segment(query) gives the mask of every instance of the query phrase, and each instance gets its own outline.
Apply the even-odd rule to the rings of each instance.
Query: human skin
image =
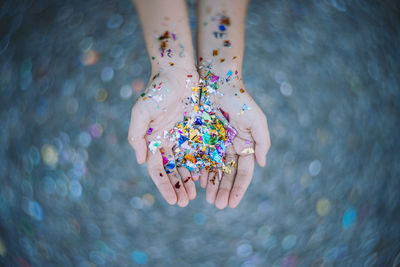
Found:
[[[226,77],[229,71],[235,74],[229,82],[219,82],[219,91],[222,95],[215,95],[212,100],[215,107],[221,108],[230,115],[230,124],[238,131],[233,144],[227,151],[226,162],[233,160],[237,163],[237,168],[233,168],[230,174],[224,173],[221,181],[209,179],[213,173],[202,172],[200,178],[200,186],[206,189],[206,198],[209,203],[214,204],[221,210],[227,206],[234,208],[239,204],[247,189],[252,179],[256,159],[259,166],[265,166],[267,153],[270,147],[270,138],[266,116],[247,91],[242,80],[242,67],[244,52],[245,28],[245,22],[248,0],[199,0],[197,10],[198,14],[197,37],[197,54],[200,77],[204,76],[205,67],[220,77]],[[224,16],[229,19],[229,25],[225,24],[220,30],[221,20]],[[254,147],[255,154],[249,152],[249,147]],[[224,34],[224,36],[216,36],[215,32]],[[247,107],[252,109],[242,111],[242,107]],[[223,45],[226,40],[228,44]]]
[[[184,102],[192,94],[191,87],[197,85],[198,79],[198,74],[195,66],[192,41],[185,0],[166,1],[162,0],[133,0],[142,25],[147,51],[149,55],[151,64],[151,77],[144,93],[138,100],[132,109],[128,140],[135,151],[138,164],[147,163],[148,172],[161,194],[169,204],[177,204],[182,207],[188,206],[189,200],[195,199],[196,193],[194,181],[189,171],[184,168],[173,169],[171,173],[167,174],[164,168],[160,150],[164,149],[166,158],[173,159],[172,144],[163,138],[165,131],[169,131],[177,122],[181,121],[187,108]],[[153,141],[161,141],[161,146],[153,153],[148,150],[148,144]],[[148,128],[153,128],[152,134],[147,134]],[[160,51],[163,42],[164,52]],[[165,36],[158,39],[157,36]]]
[[[193,181],[198,179],[184,168],[174,169],[169,175],[165,172],[160,151],[157,149],[154,154],[148,151],[147,146],[151,141],[160,140],[167,157],[172,158],[172,144],[162,138],[164,132],[172,128],[182,117],[187,108],[185,101],[191,94],[191,87],[196,85],[199,77],[194,62],[192,44],[185,1],[134,0],[141,21],[147,50],[151,59],[152,73],[144,95],[137,102],[132,110],[128,140],[136,152],[136,157],[139,164],[146,162],[149,173],[162,195],[169,204],[177,204],[183,207],[187,205],[188,201],[195,198],[196,192]],[[238,167],[233,167],[231,173],[225,173],[220,181],[212,178],[213,173],[209,174],[203,169],[199,185],[206,189],[206,200],[221,209],[229,205],[232,209],[238,205],[251,181],[253,173],[255,158],[260,166],[265,166],[267,152],[270,146],[270,139],[265,115],[247,92],[241,78],[244,47],[244,30],[247,1],[237,0],[233,1],[221,0],[219,1],[200,1],[198,7],[199,18],[198,33],[198,63],[203,67],[207,65],[211,71],[222,77],[229,71],[236,73],[229,82],[220,82],[218,91],[223,94],[212,96],[213,105],[230,114],[230,123],[238,131],[233,144],[227,151],[226,162],[235,161]],[[219,25],[219,21],[211,19],[218,14],[224,14],[230,18],[230,25],[223,31],[227,34],[226,38],[215,38],[214,31]],[[166,30],[177,35],[177,40],[169,40],[167,48],[172,50],[171,56],[167,53],[160,54],[160,40],[155,36],[162,36]],[[223,40],[229,39],[229,47],[224,46]],[[245,104],[252,109],[240,110]],[[148,128],[153,128],[152,134],[146,134]],[[204,69],[199,67],[200,74],[204,76]],[[213,50],[219,50],[219,55],[213,55]],[[255,146],[255,155],[250,149]]]

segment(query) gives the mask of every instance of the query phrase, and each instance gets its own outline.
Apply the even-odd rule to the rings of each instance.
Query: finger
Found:
[[[147,159],[147,168],[150,175],[153,181],[164,198],[170,205],[176,204],[177,200],[177,196],[173,187],[164,169],[160,152],[157,149],[156,153],[149,153],[149,157]]]
[[[237,155],[233,154],[228,154],[227,152],[226,163],[227,167],[229,168],[230,172],[224,172],[222,178],[221,182],[219,186],[215,203],[217,208],[220,209],[224,209],[228,204],[229,196],[233,185],[235,174],[236,176],[237,163],[237,159],[238,159]]]
[[[147,151],[147,147],[145,137],[146,133],[148,130],[150,120],[147,114],[143,112],[138,112],[136,105],[132,110],[131,114],[131,118],[128,136],[128,140],[131,145],[135,151],[138,164],[142,164],[146,161]]]
[[[210,171],[212,172],[209,172],[207,184],[206,193],[206,199],[208,203],[213,204],[215,203],[216,195],[218,191],[219,183],[220,185],[220,180],[218,177],[218,172]]]
[[[237,171],[233,187],[230,194],[229,199],[229,207],[234,208],[239,204],[251,181],[253,175],[254,169],[254,165],[255,163],[253,154],[245,156],[240,156],[238,159],[238,164]]]
[[[179,169],[178,167],[178,172],[182,178],[183,180],[183,185],[185,189],[188,196],[189,200],[193,200],[196,196],[196,190],[194,181],[193,181],[189,170],[184,167],[180,167]]]
[[[197,181],[199,178],[199,173],[194,172],[190,172],[191,176],[194,181]]]
[[[200,174],[199,183],[202,188],[206,188],[208,175],[208,171],[204,168],[202,168],[200,172]]]
[[[177,196],[177,202],[178,206],[183,207],[187,206],[189,202],[189,199],[185,189],[183,185],[183,182],[180,175],[176,169],[175,160],[172,153],[172,150],[167,148],[163,148],[165,149],[161,149],[163,155],[168,163],[164,166],[170,180],[170,181],[174,188]]]
[[[270,134],[268,128],[267,120],[266,118],[260,121],[256,121],[251,128],[251,133],[253,138],[255,142],[255,155],[257,162],[259,166],[264,167],[266,164],[266,156],[271,144],[270,138]]]

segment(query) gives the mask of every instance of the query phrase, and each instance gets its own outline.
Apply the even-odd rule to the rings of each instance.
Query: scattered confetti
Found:
[[[146,60],[154,64],[161,58],[170,70],[169,62],[177,63],[180,35],[172,26],[175,19],[171,14],[166,27],[159,26],[158,36],[168,30],[177,32],[177,40],[169,39],[164,58],[160,57],[159,41],[152,35],[157,50],[148,58],[144,50],[143,36],[138,19],[127,2],[103,1],[99,4],[54,3],[40,1],[4,1],[1,12],[6,20],[4,34],[0,37],[2,109],[0,161],[3,167],[0,189],[0,266],[117,266],[182,265],[182,261],[189,260],[192,265],[217,265],[225,261],[244,265],[298,266],[400,266],[400,230],[398,226],[400,142],[395,133],[398,129],[400,83],[395,71],[399,69],[397,44],[399,39],[393,9],[389,1],[317,1],[324,4],[314,4],[308,1],[274,1],[272,6],[251,3],[248,15],[244,78],[248,87],[238,85],[230,94],[238,93],[236,110],[228,109],[232,124],[244,103],[256,110],[253,102],[242,102],[248,90],[254,90],[256,101],[262,110],[270,111],[274,149],[268,169],[258,169],[243,202],[234,210],[217,211],[214,205],[206,206],[203,193],[187,208],[169,207],[148,176],[147,169],[136,164],[124,136],[128,128],[129,109],[147,84],[151,69]],[[219,64],[241,63],[243,55],[229,54],[236,44],[234,40],[234,13],[225,13],[231,17],[231,26],[226,26],[226,38],[215,39],[212,31],[218,31],[219,21],[208,20],[207,30],[210,38],[216,45],[200,60],[200,64],[211,58],[218,62],[224,56],[225,62]],[[122,103],[119,88],[136,80],[142,80],[132,94],[130,103]],[[103,83],[99,74],[104,66],[111,66],[115,71],[112,83]],[[84,148],[77,137],[87,130],[93,141]],[[201,251],[190,249],[193,243],[207,244],[213,243]],[[171,188],[183,191],[187,176],[183,176],[178,189],[173,186],[179,180],[173,180]],[[212,71],[218,76],[221,87],[229,68],[222,72]],[[163,183],[170,180],[162,168],[158,177]],[[26,23],[50,18],[51,25]],[[115,57],[110,54],[115,46],[121,49],[121,57]],[[32,57],[29,69],[21,69],[26,57]],[[96,64],[90,65],[94,62],[90,50],[97,51],[99,58]],[[208,18],[218,11],[212,1]],[[223,47],[223,40],[232,41],[232,48]],[[40,153],[45,144],[52,145],[53,149]],[[301,21],[287,31],[288,22]],[[191,2],[188,6],[191,16],[196,6]],[[302,88],[301,95],[292,98],[296,92],[296,87]],[[212,49],[221,49],[217,57],[212,56]],[[107,22],[112,14],[120,14],[113,21]],[[157,232],[157,243],[148,239]],[[30,86],[24,91],[25,85],[27,78],[31,79]],[[155,88],[145,93],[166,92]],[[262,57],[268,60],[268,64],[258,64]],[[173,58],[167,56],[167,49],[172,49]],[[303,218],[301,225],[292,217]],[[328,132],[329,137],[325,143],[321,141]],[[237,152],[254,145],[246,144]],[[355,31],[369,34],[347,34]],[[269,84],[277,90],[265,88]],[[232,175],[238,169],[231,167]],[[200,23],[206,19],[198,17]]]
[[[231,47],[231,42],[229,40],[225,40],[223,45],[226,47],[232,48]]]
[[[151,141],[149,145],[149,150],[154,154],[156,152],[157,148],[161,146],[161,142],[158,140],[156,141]]]
[[[219,109],[220,111],[225,118],[229,123],[230,120],[229,113],[228,113],[222,110],[224,109],[220,108]]]
[[[233,160],[232,160],[229,162],[224,166],[223,167],[223,171],[228,174],[231,174],[232,172],[232,168],[236,168],[237,167],[237,163]]]
[[[249,107],[245,104],[243,104],[242,109],[242,111],[251,110],[251,107]]]
[[[164,34],[163,34],[156,39],[160,42],[160,47],[161,57],[164,57],[165,53],[166,52],[167,52],[167,56],[170,57],[172,56],[172,50],[170,49],[166,50],[168,46],[168,41],[172,39],[173,40],[175,41],[176,39],[176,34],[174,33],[169,34],[171,33],[169,31],[165,31]]]
[[[218,29],[218,31],[214,31],[213,34],[215,38],[220,39],[225,38],[227,34],[226,33],[227,27],[230,26],[230,18],[223,14],[218,14],[217,16],[213,18],[214,21],[216,18],[219,22]],[[231,47],[231,44],[229,40],[224,40],[223,45],[223,46],[227,47]]]
[[[214,37],[218,39],[220,39],[226,37],[226,33],[214,32],[213,33]]]
[[[231,145],[232,141],[236,134],[236,130],[229,124],[229,114],[220,109],[215,109],[210,100],[210,95],[218,93],[218,85],[219,77],[208,69],[204,69],[204,76],[199,82],[198,86],[193,86],[191,101],[192,109],[189,113],[185,113],[183,121],[177,123],[171,131],[167,132],[164,136],[175,144],[172,148],[175,160],[174,167],[184,167],[194,173],[199,173],[201,169],[205,168],[208,172],[215,172],[219,180],[222,177],[221,170],[229,170],[231,166],[225,167],[225,156],[227,147]],[[163,162],[166,170],[168,170],[168,164],[171,164],[171,160],[168,160],[163,154]]]
[[[221,15],[220,20],[221,25],[230,26],[230,18],[224,15]]]

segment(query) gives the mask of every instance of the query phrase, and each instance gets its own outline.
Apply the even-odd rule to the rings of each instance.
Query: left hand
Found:
[[[264,167],[266,164],[266,156],[271,144],[266,116],[247,91],[242,80],[233,80],[221,85],[218,90],[224,96],[213,96],[212,101],[217,109],[220,108],[230,116],[230,124],[238,131],[233,141],[233,145],[227,149],[226,158],[226,164],[233,160],[234,164],[231,168],[231,174],[223,173],[221,181],[214,179],[211,181],[208,173],[203,171],[200,177],[200,186],[206,189],[206,199],[211,204],[215,204],[217,208],[222,209],[229,205],[229,207],[234,208],[239,204],[247,189],[252,179],[254,168],[255,158],[259,166]]]

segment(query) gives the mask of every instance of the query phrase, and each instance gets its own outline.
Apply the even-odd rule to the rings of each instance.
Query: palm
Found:
[[[167,146],[168,140],[164,139],[164,131],[168,131],[173,128],[174,125],[183,118],[183,113],[187,110],[187,106],[184,103],[187,97],[190,96],[190,91],[185,89],[186,85],[185,80],[173,79],[167,75],[161,75],[150,82],[145,92],[145,95],[139,99],[137,104],[149,115],[149,127],[151,134],[146,135],[146,140],[150,142],[155,138],[160,137],[162,144]],[[178,88],[184,88],[181,90],[175,90]]]
[[[220,183],[211,183],[202,177],[201,184],[203,187],[207,186],[207,199],[209,203],[215,203],[218,208],[224,208],[228,203],[230,207],[236,207],[239,203],[252,179],[254,167],[254,151],[258,162],[262,167],[265,163],[265,155],[269,145],[269,136],[266,118],[264,114],[245,89],[244,84],[240,81],[232,81],[222,85],[218,88],[222,95],[214,95],[211,100],[216,108],[220,109],[224,112],[229,114],[229,123],[238,131],[233,142],[233,147],[227,150],[226,163],[230,163],[234,162],[231,173],[225,173]],[[256,143],[256,150],[253,149]]]

